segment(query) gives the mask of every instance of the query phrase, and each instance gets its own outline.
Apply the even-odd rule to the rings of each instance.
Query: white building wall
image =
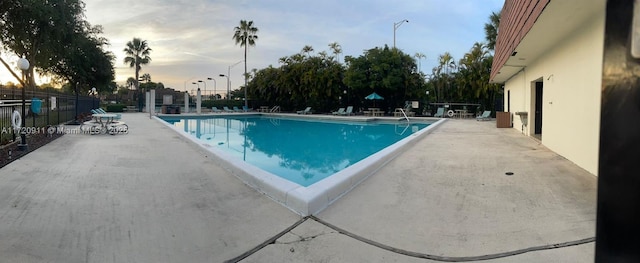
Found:
[[[542,144],[597,176],[600,120],[600,108],[602,73],[602,62],[604,38],[604,11],[584,24],[552,49],[548,51],[537,60],[533,62],[505,83],[505,104],[507,91],[511,91],[511,112],[528,111],[527,126],[522,130],[522,123],[517,115],[513,116],[514,129],[520,130],[526,135],[533,135],[534,131],[535,91],[535,81],[543,81],[543,103]]]

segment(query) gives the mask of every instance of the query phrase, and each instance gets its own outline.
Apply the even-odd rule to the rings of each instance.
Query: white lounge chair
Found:
[[[311,107],[307,107],[306,109],[301,111],[297,111],[297,114],[311,114]]]
[[[490,114],[491,116],[491,111],[484,111],[482,115],[476,117],[477,121],[480,121],[491,120]]]
[[[334,115],[344,115],[345,111],[345,108],[339,108],[338,111],[335,111],[331,113]]]
[[[353,114],[353,106],[348,106],[345,112],[342,114],[340,115],[345,115],[349,116]]]
[[[443,118],[444,116],[444,108],[440,107],[439,109],[438,107],[436,114],[435,112],[434,117],[436,117]]]

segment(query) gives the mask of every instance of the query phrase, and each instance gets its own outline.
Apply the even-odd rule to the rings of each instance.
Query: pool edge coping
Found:
[[[301,186],[236,158],[228,154],[218,150],[210,144],[201,141],[157,116],[152,116],[156,120],[168,127],[202,149],[211,153],[210,158],[214,160],[223,168],[231,173],[253,189],[265,195],[299,215],[306,216],[319,213],[382,168],[408,148],[412,147],[411,141],[421,139],[447,120],[443,118],[438,120],[421,130],[409,136],[338,172],[307,187]],[[204,115],[208,117],[224,115]]]

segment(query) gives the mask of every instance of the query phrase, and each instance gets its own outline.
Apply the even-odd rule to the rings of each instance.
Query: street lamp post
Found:
[[[394,50],[396,47],[396,32],[397,28],[398,28],[405,22],[409,23],[409,21],[405,19],[398,22],[394,23],[393,34],[393,44]]]
[[[205,97],[206,99],[206,86],[207,88],[206,82],[202,80],[198,80],[199,83],[204,83],[204,89],[203,94]]]
[[[229,80],[229,76],[224,74],[219,74],[220,77],[226,77],[227,79],[227,94],[226,92],[227,96],[226,94],[227,100],[231,99],[229,97],[229,87],[230,83]]]
[[[216,85],[217,87],[216,80],[214,78],[210,77],[208,77],[207,80],[212,80],[214,83],[214,92],[213,94],[215,98],[216,101],[217,99],[217,89]]]
[[[28,60],[24,58],[20,58],[17,63],[19,68],[22,72],[23,85],[22,90],[22,108],[21,119],[24,118],[26,110],[25,107],[26,103],[25,99],[26,95],[26,86],[24,85],[26,82],[25,78],[26,72],[29,69],[30,65]],[[21,120],[21,127],[20,132],[21,142],[18,146],[19,151],[20,150],[27,150],[28,146],[26,140],[26,130],[24,129],[25,125],[26,122],[25,122]]]
[[[348,95],[347,92],[346,88],[343,92],[344,95],[346,99],[347,105],[348,107],[349,101]]]
[[[425,109],[429,116],[431,115],[430,111],[429,98],[429,94],[430,94],[429,90],[427,90],[425,91],[426,97],[426,104]],[[423,115],[425,115],[424,113],[423,111]]]
[[[192,82],[192,84],[197,85],[198,89],[200,89],[199,84],[196,82]]]
[[[90,92],[91,93],[89,94],[93,96],[92,103],[93,108],[95,109],[97,108],[95,104],[97,96],[97,89],[94,87],[93,87]]]
[[[220,77],[227,77],[227,98],[229,101],[230,97],[230,69],[235,66],[244,61],[245,60],[241,60],[229,66],[228,67],[228,71],[226,75],[224,74],[219,74]]]

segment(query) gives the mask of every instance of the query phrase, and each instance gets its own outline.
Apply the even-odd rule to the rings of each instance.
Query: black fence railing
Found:
[[[90,110],[99,107],[100,103],[100,99],[89,96],[78,96],[76,105],[76,95],[63,93],[53,90],[25,90],[25,115],[22,114],[22,88],[14,88],[0,87],[0,145],[3,145],[20,137],[13,128],[12,121],[13,112],[17,110],[21,114],[22,122],[25,127],[43,128],[51,125],[55,125],[76,120],[78,115],[86,115],[90,114]],[[35,107],[39,104],[39,111],[32,111],[32,101]]]

